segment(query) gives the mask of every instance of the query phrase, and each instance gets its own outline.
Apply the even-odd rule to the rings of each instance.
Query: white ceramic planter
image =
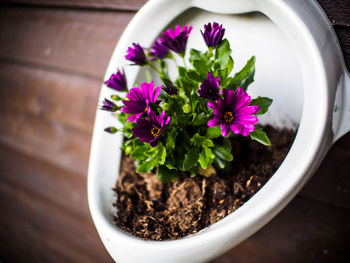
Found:
[[[112,217],[115,209],[112,205],[114,198],[112,188],[117,180],[121,153],[119,149],[122,141],[122,136],[109,135],[102,130],[106,127],[115,124],[115,118],[105,112],[97,111],[91,150],[88,180],[88,196],[91,213],[98,232],[108,252],[119,263],[135,262],[152,263],[185,263],[206,262],[223,253],[247,238],[267,223],[288,204],[309,179],[334,141],[350,130],[350,80],[335,33],[324,12],[314,0],[151,0],[137,13],[124,32],[113,54],[106,75],[106,79],[118,67],[122,67],[128,64],[124,58],[127,48],[133,41],[149,47],[163,30],[177,23],[195,25],[187,45],[205,50],[205,46],[199,31],[205,23],[216,21],[223,24],[226,29],[225,37],[229,39],[232,46],[236,72],[252,54],[257,56],[255,83],[248,89],[253,98],[258,94],[274,98],[274,102],[269,114],[260,121],[283,127],[299,127],[296,138],[290,151],[279,169],[260,191],[239,209],[222,220],[196,234],[179,240],[162,242],[141,240],[122,231],[115,226]],[[126,68],[129,87],[143,74],[138,67]],[[114,92],[105,87],[101,88],[100,101]]]

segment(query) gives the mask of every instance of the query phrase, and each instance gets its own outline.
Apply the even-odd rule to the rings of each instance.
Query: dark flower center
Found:
[[[216,90],[215,90],[212,88],[210,88],[209,91],[210,96],[212,96],[216,95]]]
[[[157,127],[153,127],[151,130],[151,133],[154,138],[155,136],[155,138],[160,136],[161,132],[161,129],[160,128],[156,126]]]
[[[225,112],[223,117],[224,119],[225,124],[231,124],[234,118],[233,113],[231,112]]]

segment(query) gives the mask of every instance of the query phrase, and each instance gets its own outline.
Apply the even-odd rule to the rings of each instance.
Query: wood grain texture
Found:
[[[284,263],[301,262],[305,263],[334,262],[349,262],[350,256],[350,251],[348,247],[350,243],[350,211],[342,209],[326,206],[320,203],[297,197],[275,218],[258,232],[250,238],[227,253],[211,262],[212,263],[259,263],[263,262],[276,263]]]
[[[338,140],[328,152],[321,165],[308,184],[302,190],[299,195],[306,197],[331,205],[348,209],[350,209],[350,181],[349,177],[350,173],[350,132]]]
[[[115,10],[119,10],[136,11],[144,5],[148,0],[85,0],[87,1],[81,0],[5,0],[4,3],[13,4],[21,4],[33,6],[43,6],[73,8],[83,8],[96,9]]]
[[[2,181],[0,181],[0,196],[2,212],[0,215],[0,222],[2,227],[0,233],[0,242],[8,247],[4,252],[2,248],[0,254],[3,258],[9,258],[8,262],[41,262],[112,262],[106,253],[101,253],[102,247],[90,218],[78,218],[68,214],[63,210],[46,200],[13,184]],[[8,242],[12,242],[12,246],[8,246]]]
[[[61,123],[67,126],[84,132],[91,133],[98,102],[97,100],[101,85],[100,81],[85,78],[79,75],[69,74],[38,68],[0,62],[0,77],[1,81],[0,92],[0,111],[10,109],[16,111],[22,111],[37,117]]]
[[[61,122],[48,121],[40,117],[30,115],[25,112],[9,109],[0,111],[0,141],[1,143],[28,155],[32,155],[51,164],[61,167],[66,170],[80,175],[86,177],[91,134],[78,131],[65,126]]]
[[[32,156],[21,152],[15,151],[12,147],[8,147],[0,144],[0,165],[1,169],[0,174],[0,180],[16,186],[29,192],[33,193],[40,198],[47,200],[67,211],[67,213],[76,215],[82,218],[89,218],[90,214],[88,209],[87,196],[87,178],[68,171],[58,166],[52,165],[41,159],[37,159],[37,156],[33,155]]]
[[[2,3],[15,4],[20,4],[34,6],[56,7],[75,8],[103,9],[112,10],[123,10],[136,11],[144,5],[148,0],[88,0],[84,1],[80,0],[6,0]],[[350,25],[350,9],[349,5],[348,0],[317,0],[326,12],[331,22],[335,25],[341,25],[343,26]]]
[[[0,204],[0,262],[112,262],[98,237],[89,214],[86,197],[86,176],[91,135],[98,94],[106,67],[115,46],[121,34],[135,12],[121,12],[117,10],[137,10],[147,0],[5,0],[0,7]],[[212,262],[215,263],[246,262],[350,262],[348,248],[350,232],[349,228],[350,188],[349,170],[350,150],[350,133],[333,146],[319,169],[297,198],[270,223],[242,244]],[[319,0],[333,24],[340,41],[348,68],[350,64],[350,30],[348,25],[350,17],[350,0]]]
[[[1,45],[0,54],[0,59],[14,60],[19,63],[27,63],[57,71],[66,72],[73,72],[90,78],[94,78],[101,81],[105,71],[112,52],[122,32],[134,14],[120,12],[119,13],[98,11],[54,9],[48,8],[26,8],[2,7],[0,10],[0,41]]]

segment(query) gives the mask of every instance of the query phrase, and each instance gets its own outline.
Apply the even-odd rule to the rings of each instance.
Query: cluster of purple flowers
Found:
[[[202,83],[198,92],[199,97],[209,100],[208,105],[213,111],[213,118],[206,124],[210,127],[220,126],[222,132],[222,136],[227,137],[231,132],[246,136],[255,129],[254,125],[259,121],[255,115],[259,112],[259,107],[255,105],[250,105],[252,99],[240,86],[236,91],[223,89],[220,92],[220,79],[209,72],[206,78]],[[166,82],[165,85],[154,88],[154,82],[147,83],[145,82],[138,87],[134,87],[126,95],[126,99],[121,102],[125,105],[121,108],[121,112],[130,114],[126,121],[138,124],[132,130],[134,136],[140,138],[140,141],[149,143],[153,147],[157,145],[159,138],[171,120],[170,116],[165,116],[164,109],[159,116],[152,110],[152,106],[157,107],[158,97],[162,88],[168,94],[172,96],[178,96],[178,89],[170,82]],[[185,25],[182,30],[178,24],[173,31],[171,28],[164,32],[154,43],[147,53],[138,43],[133,43],[133,47],[129,47],[125,58],[137,65],[150,65],[150,61],[157,59],[165,59],[171,50],[184,58],[188,37],[193,27]],[[209,49],[214,48],[222,42],[225,31],[222,26],[215,22],[213,24],[209,23],[204,26],[204,32],[201,31],[204,40]],[[117,70],[105,83],[108,87],[117,91],[123,91],[127,90],[126,80],[124,71]],[[115,112],[118,108],[113,102],[106,99],[100,109]]]
[[[145,51],[138,43],[133,43],[133,47],[129,47],[127,51],[126,59],[131,61],[138,65],[142,66],[148,64],[148,62],[157,59],[155,58],[163,59],[167,56],[170,50],[182,56],[183,56],[186,49],[188,37],[192,29],[192,26],[188,26],[186,25],[181,29],[179,25],[176,25],[174,29],[175,30],[169,29],[161,34],[163,35],[157,39],[152,46],[149,51],[149,57],[145,56]]]
[[[122,101],[125,106],[121,108],[121,112],[127,113],[131,115],[127,119],[128,122],[132,121],[133,123],[137,123],[137,126],[132,129],[133,133],[133,136],[140,138],[140,141],[150,143],[152,147],[156,146],[158,142],[157,140],[162,133],[166,125],[168,125],[170,121],[170,115],[166,119],[164,110],[161,115],[157,116],[155,112],[151,110],[151,104],[156,103],[162,86],[158,86],[155,90],[153,81],[149,83],[141,83],[140,88],[136,87],[132,88],[126,96],[129,100],[124,100]],[[147,118],[140,118],[145,117]]]

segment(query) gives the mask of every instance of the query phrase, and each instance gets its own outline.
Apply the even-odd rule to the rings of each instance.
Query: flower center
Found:
[[[215,92],[213,88],[210,88],[209,91],[210,96],[211,95],[215,95]]]
[[[152,136],[156,138],[157,137],[159,137],[161,133],[161,129],[158,127],[156,126],[152,128],[151,131]]]
[[[225,112],[223,117],[224,119],[225,124],[231,124],[234,118],[233,113],[231,112]]]

